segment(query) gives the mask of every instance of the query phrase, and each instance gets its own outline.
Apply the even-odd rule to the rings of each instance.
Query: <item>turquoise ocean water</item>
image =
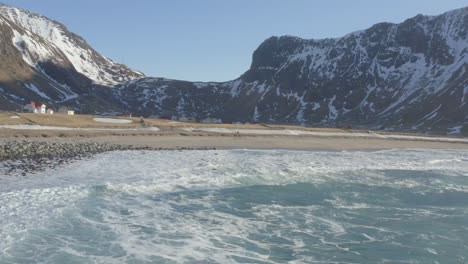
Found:
[[[468,151],[449,150],[314,151],[266,150],[215,150],[211,151],[126,151],[101,154],[89,159],[66,165],[61,168],[23,177],[0,176],[0,263],[468,263]]]

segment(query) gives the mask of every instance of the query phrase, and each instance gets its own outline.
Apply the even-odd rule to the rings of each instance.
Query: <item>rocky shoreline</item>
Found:
[[[89,157],[95,154],[112,151],[135,150],[213,150],[214,148],[162,148],[157,148],[146,146],[139,146],[99,143],[84,142],[74,143],[58,143],[26,141],[8,141],[0,143],[0,175],[19,175],[26,176],[26,174],[39,172],[49,168],[54,168],[63,164]]]

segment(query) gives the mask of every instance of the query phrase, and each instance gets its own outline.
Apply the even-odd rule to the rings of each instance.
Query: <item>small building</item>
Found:
[[[48,113],[47,112],[46,105],[43,103],[36,103],[36,108],[37,108],[39,113],[44,114]]]
[[[57,112],[61,114],[66,114],[69,108],[65,106],[60,106],[62,107],[59,107]]]
[[[48,109],[47,110],[47,114],[54,114],[54,110],[50,108]]]
[[[74,110],[66,106],[62,106],[58,109],[58,113],[68,115],[74,115]]]
[[[208,118],[203,119],[200,121],[201,123],[210,124],[217,124],[222,123],[222,120],[220,119],[208,117]]]
[[[183,116],[177,119],[174,119],[180,122],[196,123],[197,123],[197,120],[195,119],[196,118]]]
[[[35,102],[31,101],[30,103],[25,105],[24,107],[23,105],[23,112],[36,113],[37,113],[37,109],[35,105]]]
[[[212,123],[212,118],[205,118],[203,119],[202,120],[201,118],[200,123],[207,124]]]
[[[187,122],[191,119],[184,116],[183,116],[181,117],[180,117],[178,121],[183,122]]]
[[[132,117],[132,113],[130,112],[125,112],[120,115],[120,116],[124,117],[128,117],[131,118]]]

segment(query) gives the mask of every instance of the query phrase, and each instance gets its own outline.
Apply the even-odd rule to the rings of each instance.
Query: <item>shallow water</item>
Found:
[[[218,150],[214,151],[125,151],[102,154],[57,169],[23,177],[0,177],[0,263],[286,263],[468,263],[468,152],[451,150],[398,150],[329,152],[325,151],[253,150]]]

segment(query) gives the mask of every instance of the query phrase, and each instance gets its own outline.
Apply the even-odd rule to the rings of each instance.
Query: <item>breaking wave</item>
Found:
[[[103,154],[56,169],[22,177],[1,177],[0,183],[0,263],[295,263],[351,263],[374,262],[428,263],[437,261],[441,263],[464,263],[468,259],[466,239],[468,234],[468,155],[466,151],[444,150],[321,151],[255,150],[214,150],[210,151],[124,151]]]

